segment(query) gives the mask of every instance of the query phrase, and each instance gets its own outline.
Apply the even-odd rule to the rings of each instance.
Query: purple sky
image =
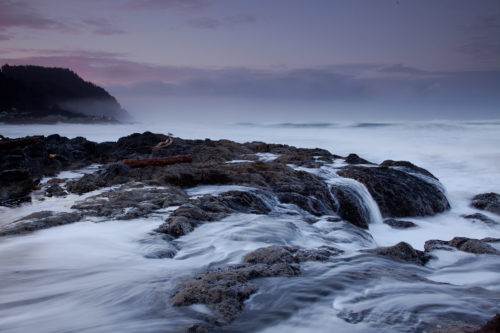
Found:
[[[156,0],[0,0],[0,63],[70,67],[84,78],[106,87],[121,100],[129,101],[132,96],[159,96],[235,98],[257,101],[298,101],[322,106],[322,110],[333,109],[342,105],[351,110],[391,108],[385,116],[398,114],[405,118],[400,106],[415,103],[424,114],[433,115],[436,109],[443,109],[442,118],[500,118],[500,1],[496,0]]]

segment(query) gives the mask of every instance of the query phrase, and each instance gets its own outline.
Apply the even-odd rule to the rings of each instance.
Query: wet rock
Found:
[[[364,184],[378,205],[381,213],[383,217],[427,216],[436,214],[444,211],[450,208],[447,198],[441,190],[434,184],[425,181],[420,178],[396,169],[385,167],[370,167],[349,166],[341,168],[338,173],[340,176],[354,179]]]
[[[265,277],[289,277],[298,275],[301,272],[298,266],[281,263],[272,265],[235,265],[212,271],[203,274],[193,279],[183,281],[179,291],[173,296],[172,300],[173,306],[184,306],[199,303],[207,304],[212,309],[216,311],[218,321],[223,323],[231,321],[237,316],[242,309],[244,301],[258,290],[258,286],[249,282],[250,280]]]
[[[472,222],[480,221],[488,225],[497,225],[500,223],[490,218],[483,214],[479,213],[473,213],[475,214],[463,215],[462,216],[463,218],[472,220]]]
[[[193,199],[177,208],[167,219],[166,222],[156,229],[157,232],[165,233],[175,237],[179,237],[190,232],[199,224],[207,222],[218,221],[228,216],[232,213],[265,214],[270,213],[271,207],[266,203],[272,200],[271,196],[267,193],[263,191],[248,192],[242,191],[228,191],[216,196],[206,195]]]
[[[298,249],[286,246],[273,245],[268,247],[258,249],[248,254],[243,258],[243,262],[254,264],[260,263],[265,264],[288,263],[288,264],[295,263],[300,263],[306,261],[326,261],[330,259],[330,257],[343,253],[343,251],[329,246],[325,246],[314,249]]]
[[[64,212],[40,211],[29,215],[0,227],[0,236],[12,235],[28,233],[34,231],[76,222],[82,219],[82,215],[74,212]]]
[[[199,303],[207,304],[211,309],[215,310],[217,318],[211,321],[222,324],[232,321],[242,309],[244,301],[258,290],[258,286],[250,282],[250,280],[266,277],[292,277],[300,274],[298,263],[311,260],[322,261],[328,260],[332,256],[337,255],[343,251],[330,247],[322,247],[315,249],[298,249],[290,247],[274,245],[256,250],[246,255],[243,260],[244,264],[233,265],[213,271],[206,272],[195,278],[183,281],[178,292],[172,297],[173,306],[184,306]]]
[[[404,171],[408,173],[416,173],[438,180],[434,175],[425,169],[422,168],[417,166],[410,162],[406,161],[401,161],[385,160],[378,166],[383,167],[393,167],[402,171]]]
[[[331,189],[332,194],[334,195],[337,201],[338,207],[338,213],[341,218],[360,228],[367,229],[370,222],[370,213],[363,199],[355,190],[348,186],[338,185],[334,185]]]
[[[104,187],[109,187],[114,185],[123,184],[132,181],[133,179],[130,175],[130,167],[121,163],[113,163],[103,166],[100,170],[93,174],[87,174],[78,180],[68,181],[66,187],[69,192],[78,194],[80,195]]]
[[[89,197],[84,200],[75,203],[71,208],[80,210],[85,216],[103,216],[113,218],[126,220],[146,216],[159,209],[174,206],[180,205],[188,200],[187,194],[181,189],[174,187],[150,188],[136,188],[131,184],[121,186],[120,188],[107,191],[101,194]]]
[[[186,333],[204,333],[209,332],[209,329],[207,325],[202,323],[196,323],[190,326],[186,329]]]
[[[496,333],[500,332],[500,313],[497,313],[496,315],[483,326],[473,333]]]
[[[410,221],[399,220],[393,219],[385,219],[383,223],[387,224],[392,227],[394,228],[401,229],[405,229],[413,227],[416,227],[416,224]]]
[[[54,185],[50,185],[45,191],[45,196],[50,197],[62,197],[67,195],[68,194],[61,186],[57,184],[52,184]]]
[[[452,250],[453,247],[461,251],[478,254],[500,254],[500,252],[491,246],[485,241],[481,240],[468,238],[464,237],[456,237],[449,241],[437,240],[430,240],[425,242],[424,248],[426,252],[441,249],[448,250]]]
[[[393,246],[387,247],[382,247],[374,249],[367,250],[363,250],[364,252],[377,253],[375,254],[386,256],[397,260],[420,265],[425,265],[431,258],[431,256],[421,251],[413,249],[413,247],[407,243],[401,242]]]
[[[13,170],[6,170],[0,171],[0,205],[10,206],[14,206],[20,203],[29,201],[31,200],[30,193],[39,182],[39,180],[32,177],[31,173],[25,169],[15,169]]]
[[[485,210],[500,215],[500,194],[491,192],[487,193],[479,194],[473,197],[472,202],[472,206],[478,209]]]
[[[357,154],[351,153],[345,158],[345,162],[349,164],[375,164],[373,163],[368,161],[358,156]]]
[[[292,151],[283,152],[283,150],[280,155],[274,162],[294,165],[309,168],[316,168],[320,167],[326,163],[331,163],[334,159],[333,155],[329,152],[325,150],[316,148],[317,149],[303,149],[291,147],[287,147]]]

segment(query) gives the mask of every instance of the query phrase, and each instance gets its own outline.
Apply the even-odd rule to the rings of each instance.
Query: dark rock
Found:
[[[50,197],[54,197],[52,196],[58,197],[62,197],[67,195],[68,194],[62,187],[57,184],[52,184],[54,185],[50,185],[45,191],[45,196]]]
[[[349,164],[375,164],[373,163],[368,161],[358,156],[357,154],[351,153],[345,158],[345,162]]]
[[[499,333],[500,331],[500,313],[497,313],[496,315],[483,326],[478,330],[473,333]]]
[[[407,243],[402,242],[390,247],[382,247],[374,249],[368,250],[364,250],[364,252],[368,252],[375,253],[379,255],[387,256],[393,259],[410,263],[421,265],[425,265],[431,258],[431,256],[421,251],[413,249],[413,247]]]
[[[221,323],[232,321],[239,313],[243,306],[243,302],[258,290],[258,286],[249,282],[250,280],[265,277],[289,277],[298,275],[301,269],[295,265],[279,263],[272,265],[235,265],[205,273],[195,278],[183,281],[179,291],[173,296],[172,300],[173,306],[184,306],[199,303],[207,304],[211,308],[216,311],[218,319]]]
[[[31,173],[26,169],[15,169],[11,170],[6,170],[0,171],[0,205],[14,206],[22,202],[26,202],[31,200],[30,193],[39,182],[39,180],[32,178]]]
[[[243,306],[243,302],[258,290],[258,286],[250,282],[250,280],[266,277],[292,277],[300,274],[300,268],[297,263],[311,260],[324,261],[343,251],[330,247],[322,247],[315,249],[298,249],[285,246],[278,246],[274,245],[256,250],[246,255],[243,260],[246,264],[233,265],[213,271],[207,272],[195,278],[183,281],[179,291],[172,297],[173,306],[184,306],[199,303],[206,304],[216,312],[216,323],[221,324],[231,321],[238,315]]]
[[[329,152],[325,150],[316,148],[317,149],[305,149],[295,148],[290,147],[289,151],[285,152],[281,152],[280,156],[273,161],[275,162],[294,165],[309,168],[316,168],[320,167],[326,163],[331,163],[333,160],[333,155]]]
[[[101,194],[89,197],[82,201],[76,202],[71,209],[79,209],[84,215],[91,216],[102,216],[126,220],[146,216],[156,210],[176,205],[180,205],[188,200],[186,193],[181,189],[174,187],[150,188],[136,188],[132,185],[124,185],[117,189],[107,191]]]
[[[491,192],[487,193],[479,194],[473,197],[472,202],[472,206],[473,206],[478,209],[490,211],[491,212],[500,215],[500,194]]]
[[[178,208],[167,218],[166,222],[156,229],[157,232],[165,233],[175,237],[179,237],[192,231],[196,225],[207,222],[218,221],[226,217],[232,213],[265,214],[269,213],[271,209],[266,202],[271,200],[270,195],[263,191],[246,192],[242,191],[229,191],[220,194],[219,196],[205,195],[191,200]]]
[[[378,166],[383,167],[394,167],[400,170],[410,173],[416,173],[438,180],[434,175],[425,169],[422,168],[415,165],[410,162],[406,161],[401,161],[385,160]]]
[[[362,197],[353,188],[338,184],[331,187],[331,191],[337,200],[338,208],[338,213],[341,218],[360,228],[367,229],[370,222],[370,213]]]
[[[133,180],[130,176],[130,167],[121,163],[114,163],[103,166],[100,170],[93,174],[87,174],[78,180],[68,181],[66,187],[69,192],[79,194],[79,195],[104,187],[109,187],[114,185],[123,184]]]
[[[364,184],[378,205],[381,213],[383,217],[427,216],[442,212],[450,208],[448,201],[445,195],[435,184],[429,183],[417,177],[399,170],[385,167],[370,167],[348,166],[341,169],[338,173],[340,176],[354,179]]]
[[[329,222],[340,222],[343,220],[339,217],[328,217],[327,220]]]
[[[394,228],[403,229],[411,228],[412,227],[416,227],[416,224],[410,221],[399,220],[393,219],[386,219],[385,218],[384,223]]]
[[[449,241],[435,240],[430,240],[425,242],[424,248],[426,252],[429,252],[438,249],[451,250],[451,248],[455,248],[461,251],[478,254],[500,254],[500,252],[488,244],[483,240],[474,239],[463,237],[456,237]]]
[[[500,242],[500,238],[497,238],[487,237],[482,239],[481,240],[481,241],[486,242]]]
[[[200,323],[196,323],[190,326],[186,329],[186,333],[204,333],[209,332],[208,326],[206,324]]]
[[[488,225],[497,225],[500,223],[490,218],[483,214],[479,213],[473,213],[475,214],[463,215],[462,216],[463,218],[472,220],[472,222],[480,221]]]
[[[0,227],[0,236],[20,234],[32,232],[34,231],[76,222],[82,218],[82,214],[71,212],[63,212],[41,211],[29,215]]]

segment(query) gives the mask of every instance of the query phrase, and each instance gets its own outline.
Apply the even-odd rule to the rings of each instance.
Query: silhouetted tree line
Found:
[[[6,64],[0,70],[0,112],[4,111],[10,114],[24,114],[30,116],[62,115],[68,117],[83,116],[85,112],[81,113],[63,105],[68,102],[83,100],[96,100],[106,102],[110,109],[122,109],[116,100],[104,89],[90,82],[85,81],[71,70],[62,68],[50,68],[30,65],[24,66],[10,66]],[[107,114],[106,110],[103,110],[103,115]]]

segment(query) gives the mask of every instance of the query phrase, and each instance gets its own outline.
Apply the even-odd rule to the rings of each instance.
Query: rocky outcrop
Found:
[[[498,313],[484,325],[476,331],[473,333],[496,333],[500,332],[500,313]]]
[[[206,195],[193,199],[176,209],[163,224],[156,229],[157,232],[168,234],[174,237],[179,237],[192,231],[197,225],[208,222],[218,221],[236,212],[242,213],[261,214],[266,214],[270,212],[271,208],[266,202],[272,200],[269,194],[262,191],[249,192],[239,191],[229,191],[216,196]]]
[[[0,227],[0,236],[12,235],[28,233],[34,231],[76,222],[82,218],[82,214],[71,212],[63,212],[41,211],[29,215]]]
[[[351,178],[365,185],[373,198],[377,203],[383,217],[397,217],[434,215],[450,208],[448,201],[444,193],[436,185],[408,173],[388,167],[372,167],[348,166],[340,169],[338,174],[343,177]]]
[[[373,253],[391,258],[396,260],[419,265],[425,265],[431,258],[431,256],[422,251],[416,250],[410,245],[404,242],[401,242],[393,246],[387,247],[380,247],[375,249],[363,250],[365,252]]]
[[[101,194],[89,197],[82,201],[77,202],[70,208],[79,210],[86,216],[95,216],[126,220],[146,216],[159,209],[182,204],[188,200],[187,194],[182,190],[176,187],[148,188],[139,184],[122,185],[120,188],[107,191]]]
[[[341,252],[340,250],[328,247],[306,250],[280,246],[270,246],[247,254],[243,260],[245,264],[233,265],[204,273],[194,278],[182,281],[179,289],[172,298],[173,306],[185,306],[198,303],[206,304],[215,311],[215,317],[208,321],[219,325],[232,321],[242,309],[244,301],[259,289],[258,285],[249,282],[257,278],[272,277],[292,277],[300,274],[299,262],[311,260],[324,261]]]
[[[472,206],[478,209],[485,210],[500,215],[500,194],[491,192],[490,193],[486,193],[480,194],[477,195],[472,198]]]
[[[491,241],[495,241],[494,239],[488,240],[489,239],[482,240],[474,239],[463,237],[456,237],[449,241],[437,240],[429,240],[425,242],[424,248],[427,253],[434,250],[451,250],[455,248],[461,251],[477,254],[500,254],[500,252],[486,242]]]

